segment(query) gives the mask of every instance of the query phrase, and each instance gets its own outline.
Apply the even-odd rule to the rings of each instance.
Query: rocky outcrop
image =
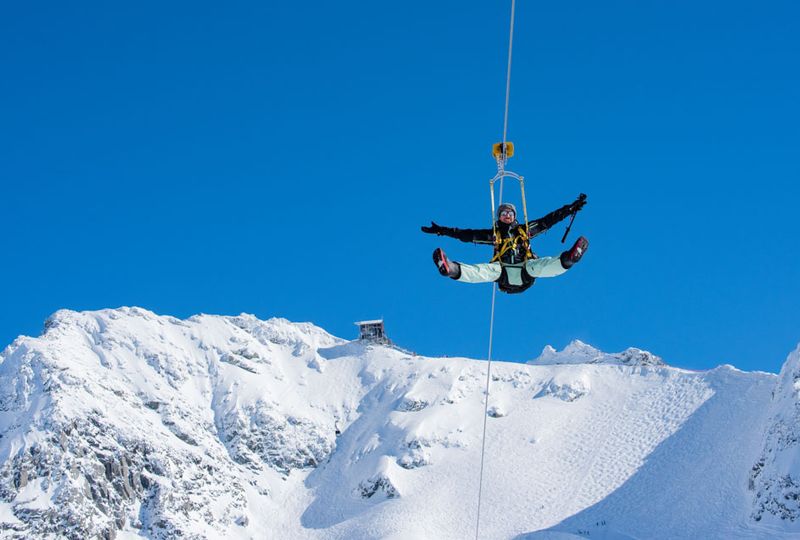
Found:
[[[766,432],[766,440],[762,454],[753,466],[750,476],[749,487],[754,493],[754,507],[752,518],[757,521],[776,518],[785,522],[797,522],[800,532],[800,347],[789,356],[783,367],[773,397],[771,408],[771,419]]]
[[[241,409],[235,409],[222,418],[219,423],[219,432],[235,462],[255,468],[266,466],[285,474],[294,469],[305,469],[315,467],[329,456],[335,448],[335,430],[303,417],[291,415],[283,415],[265,402],[259,401],[254,406]]]

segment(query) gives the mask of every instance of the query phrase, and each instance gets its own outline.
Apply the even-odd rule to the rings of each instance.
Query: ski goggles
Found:
[[[500,212],[500,217],[515,217],[515,212],[512,210],[502,210],[504,211]]]

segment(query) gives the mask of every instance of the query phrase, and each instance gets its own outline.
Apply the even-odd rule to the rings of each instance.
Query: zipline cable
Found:
[[[512,0],[511,7],[508,55],[506,85],[505,100],[502,148],[504,155],[506,150],[508,124],[510,93],[511,72],[512,62],[513,38],[515,14],[515,0]],[[503,187],[504,179],[502,176],[500,180],[499,202],[503,203]]]
[[[489,335],[489,345],[487,359],[487,371],[483,420],[478,500],[475,539],[479,540],[482,492],[487,422],[491,375],[491,365],[493,345],[493,333],[495,310],[495,304],[497,288],[497,282],[493,283]],[[510,88],[515,10],[515,0],[511,1],[511,10],[508,55],[505,100],[502,149],[503,155],[503,167],[505,162],[508,123]],[[503,175],[500,179],[499,204],[502,203],[503,189]],[[502,162],[498,161],[498,166]]]
[[[485,397],[485,403],[483,419],[483,425],[481,453],[478,501],[477,511],[476,532],[475,539],[479,539],[481,507],[482,491],[482,483],[484,467],[484,461],[486,434],[488,411],[489,392],[492,354],[493,334],[493,330],[495,310],[495,302],[497,286],[495,282],[492,288],[491,314],[490,321],[489,346]]]
[[[513,40],[514,22],[515,14],[515,0],[512,0],[510,24],[509,41],[508,56],[506,85],[504,119],[503,140],[504,145],[507,141],[508,118],[509,108],[510,85],[511,75],[512,58]]]

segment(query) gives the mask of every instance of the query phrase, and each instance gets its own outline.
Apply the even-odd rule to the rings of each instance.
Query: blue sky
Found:
[[[313,322],[342,337],[354,337],[353,321],[384,316],[394,341],[421,354],[486,357],[491,287],[461,284],[438,277],[429,254],[439,244],[456,260],[481,262],[491,257],[485,248],[424,235],[418,229],[432,219],[449,226],[488,227],[488,179],[495,173],[489,147],[501,137],[510,2],[411,2],[401,4],[367,2],[245,3],[28,3],[3,6],[0,21],[0,251],[0,343],[22,334],[38,334],[47,315],[63,307],[77,310],[136,305],[169,315],[250,313]],[[796,203],[799,193],[800,104],[797,100],[800,8],[795,2],[521,2],[517,6],[509,133],[518,150],[508,167],[527,177],[529,215],[538,217],[586,192],[590,201],[572,228],[592,241],[587,257],[568,275],[539,282],[524,295],[498,297],[494,357],[518,362],[535,357],[547,343],[560,348],[576,337],[611,352],[638,345],[683,368],[702,369],[729,362],[743,369],[775,371],[800,340]],[[563,223],[534,244],[541,255],[560,253]]]

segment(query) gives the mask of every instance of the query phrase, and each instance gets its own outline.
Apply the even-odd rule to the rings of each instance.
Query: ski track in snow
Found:
[[[486,362],[466,359],[416,357],[392,348],[344,342],[309,324],[241,317],[196,316],[183,321],[134,308],[53,315],[42,338],[20,338],[0,356],[0,537],[46,538],[55,532],[75,538],[114,531],[118,538],[187,538],[366,539],[460,539],[474,537],[475,529]],[[800,530],[793,522],[753,522],[754,494],[747,486],[752,467],[763,453],[776,375],[740,372],[726,365],[704,373],[666,367],[658,358],[634,348],[611,356],[576,341],[561,353],[548,348],[538,365],[493,362],[487,433],[481,538],[529,540],[576,538],[793,538]]]

